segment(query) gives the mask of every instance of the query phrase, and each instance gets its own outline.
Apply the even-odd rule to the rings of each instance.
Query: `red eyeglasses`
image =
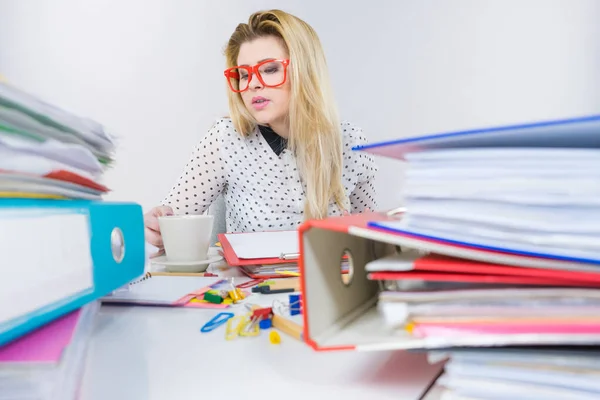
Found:
[[[290,63],[286,58],[282,60],[267,60],[259,63],[253,66],[237,66],[226,69],[223,73],[227,79],[230,89],[235,92],[243,92],[249,89],[249,85],[254,75],[256,75],[259,81],[266,87],[277,87],[285,83],[287,76],[287,68]]]

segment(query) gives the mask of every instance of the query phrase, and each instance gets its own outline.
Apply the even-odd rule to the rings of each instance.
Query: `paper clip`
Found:
[[[260,334],[260,330],[259,323],[261,319],[260,317],[253,317],[252,314],[248,314],[245,319],[241,328],[238,334],[241,336],[256,336]]]
[[[230,319],[227,322],[225,337],[226,340],[232,340],[239,336],[240,331],[244,327],[245,321],[247,317],[246,315],[242,316],[237,316]]]
[[[249,281],[236,285],[237,288],[247,288],[255,286],[265,281],[265,279],[264,279],[256,278],[258,279],[253,279]]]
[[[235,316],[234,315],[233,313],[223,312],[225,313],[220,313],[218,314],[208,322],[201,328],[201,332],[205,333],[213,330],[219,326],[223,324]]]

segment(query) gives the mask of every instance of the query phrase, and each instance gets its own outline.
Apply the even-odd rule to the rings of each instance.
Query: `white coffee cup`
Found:
[[[208,253],[213,226],[214,217],[210,215],[171,215],[158,217],[159,225],[163,241],[166,257],[168,261],[183,262],[193,262],[206,260],[208,257]]]

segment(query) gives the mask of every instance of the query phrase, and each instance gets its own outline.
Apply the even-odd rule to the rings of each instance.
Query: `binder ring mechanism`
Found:
[[[115,226],[111,233],[111,249],[113,258],[116,263],[121,263],[124,258],[125,252],[125,244],[124,237],[123,233],[121,229]]]
[[[386,212],[386,215],[390,217],[393,217],[400,216],[404,213],[406,212],[406,207],[399,207],[395,208]]]

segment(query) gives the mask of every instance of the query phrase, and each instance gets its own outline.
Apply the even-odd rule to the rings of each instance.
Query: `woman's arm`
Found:
[[[353,214],[371,210],[372,211],[377,210],[376,192],[374,182],[378,169],[373,155],[362,151],[353,151],[353,147],[366,145],[367,141],[362,129],[348,122],[343,122],[342,127],[344,142],[344,172],[348,181],[355,180],[356,184],[349,197],[350,203],[350,208],[349,212]],[[350,174],[355,176],[347,176]]]
[[[365,212],[366,211],[377,211],[376,193],[373,179],[369,179],[358,183],[353,191],[350,196],[351,210],[352,214]]]
[[[225,188],[226,182],[226,172],[224,163],[221,156],[220,148],[221,140],[218,133],[222,128],[223,121],[218,121],[199,142],[194,149],[182,173],[161,204],[171,206],[176,214],[201,214],[212,204]]]

